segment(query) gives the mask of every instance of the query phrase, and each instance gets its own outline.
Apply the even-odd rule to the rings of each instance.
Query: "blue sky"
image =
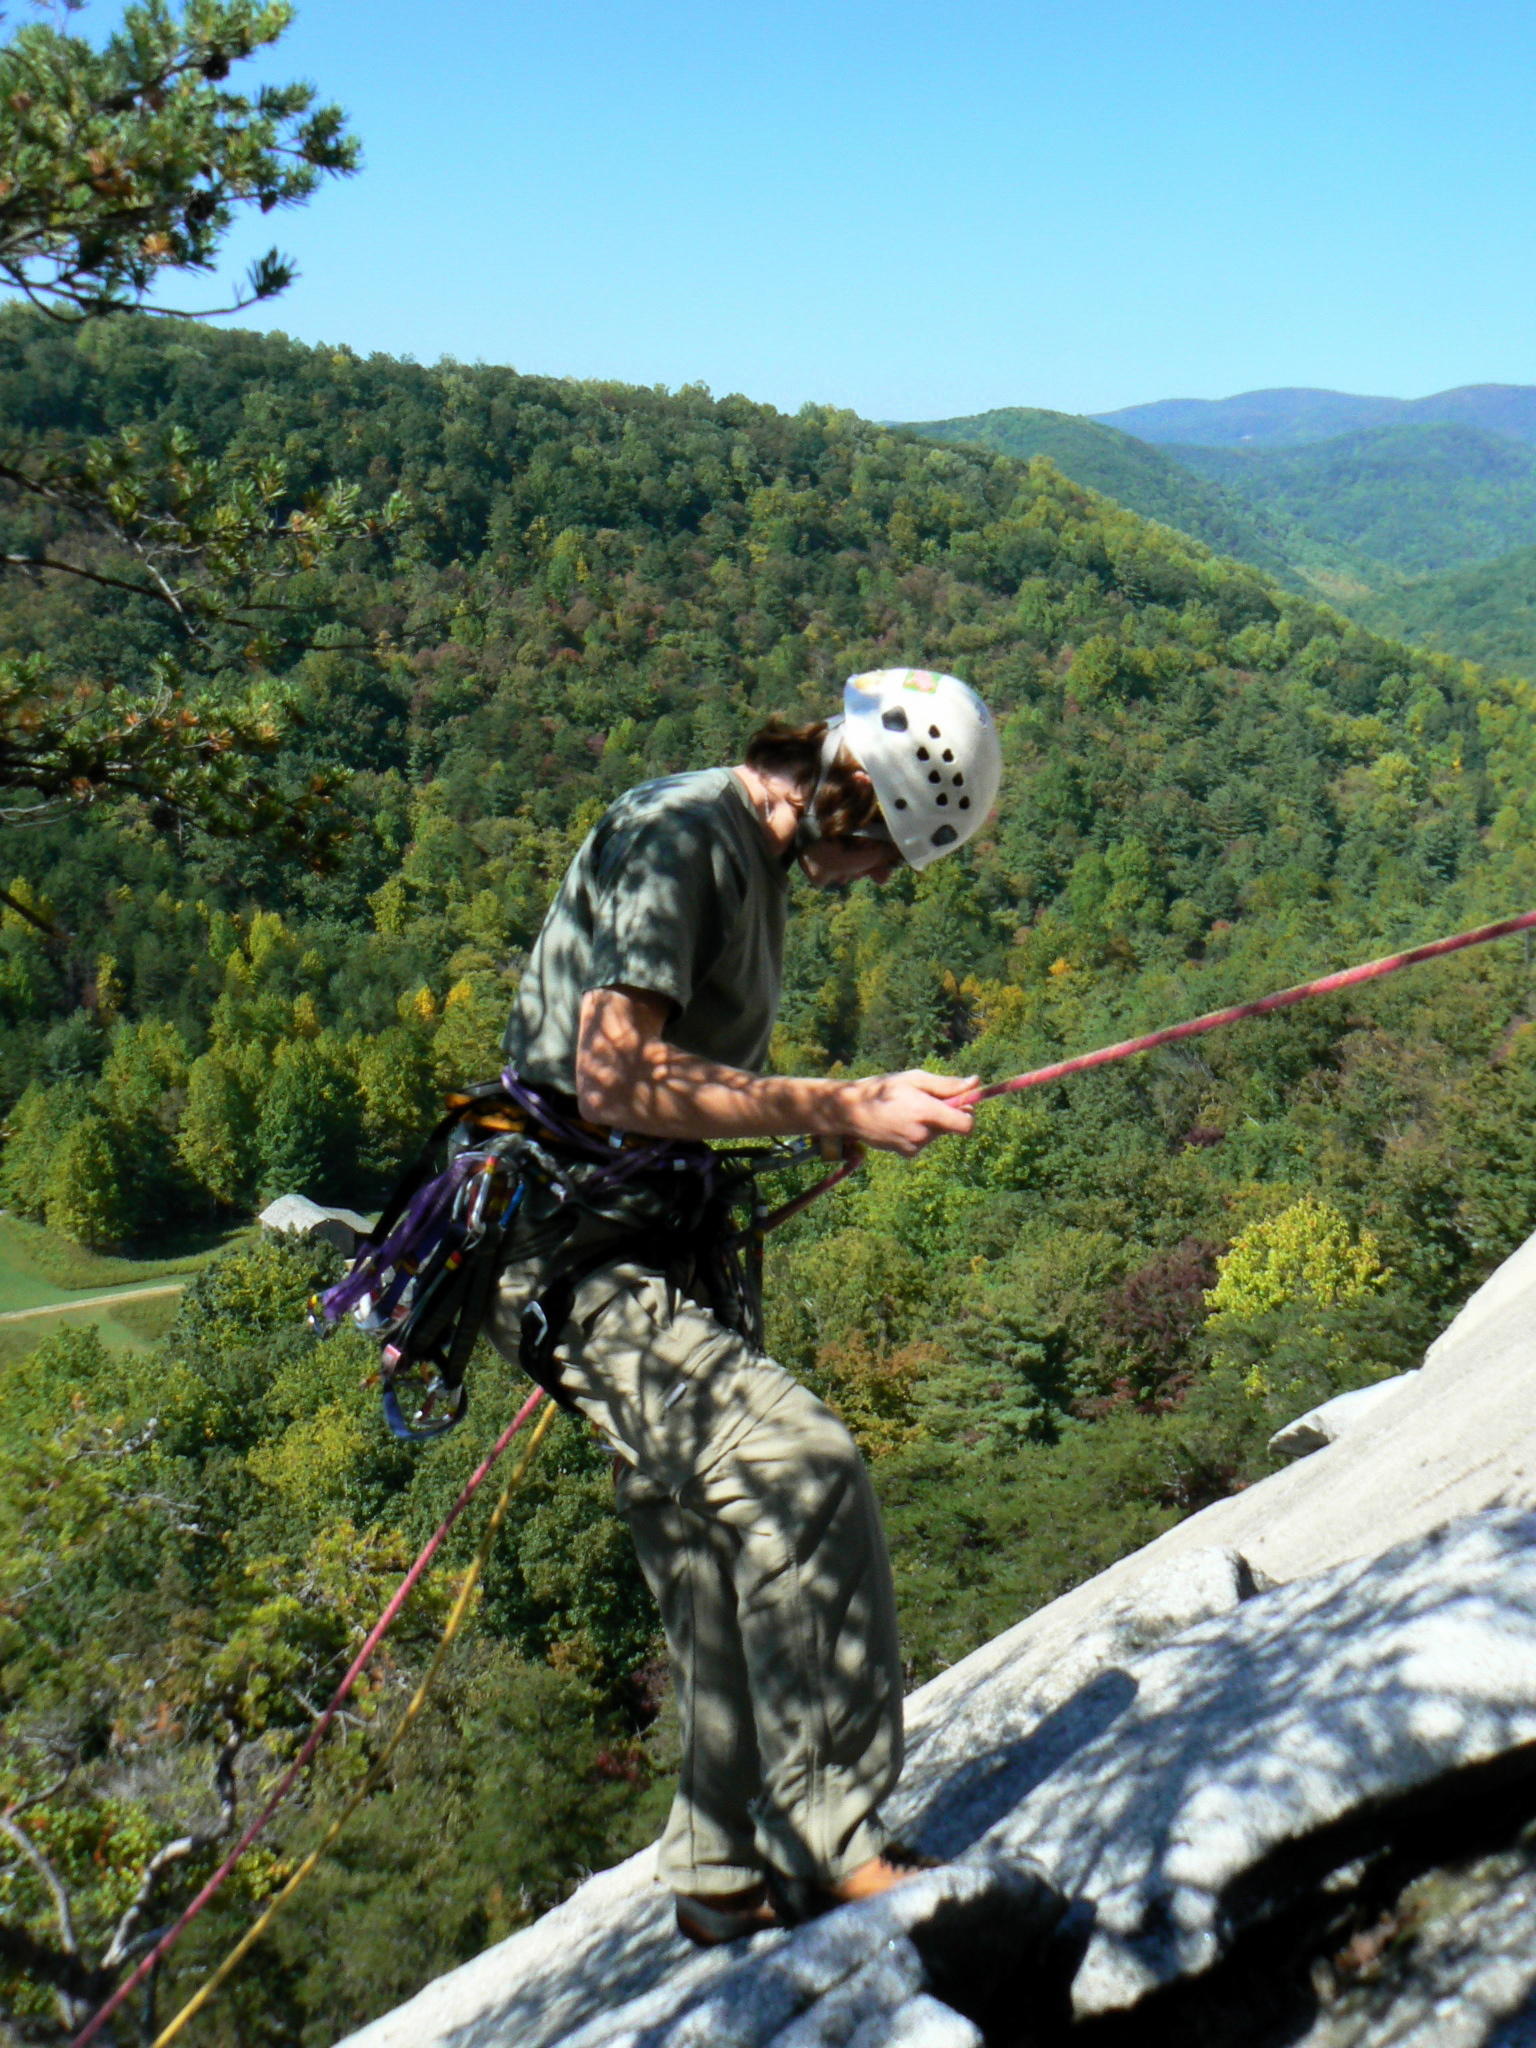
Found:
[[[260,323],[359,349],[510,363],[525,371],[739,391],[791,409],[811,399],[890,419],[950,416],[1013,403],[1082,411],[1293,383],[1409,397],[1468,382],[1536,382],[1536,174],[1531,145],[1536,16],[1528,0],[1332,0],[949,0],[945,6],[859,0],[662,0],[498,5],[482,0],[300,0],[297,22],[268,62],[272,76],[307,76],[347,108],[366,148],[363,174],[264,226],[300,262],[302,280]],[[94,0],[84,22],[111,20],[110,0]]]

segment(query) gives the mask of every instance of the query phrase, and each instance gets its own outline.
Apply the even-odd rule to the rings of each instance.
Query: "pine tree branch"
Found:
[[[20,916],[45,936],[65,944],[71,943],[72,936],[56,924],[43,918],[31,908],[4,888],[0,886],[0,903]]]
[[[153,1901],[165,1871],[234,1831],[237,1815],[237,1789],[234,1766],[244,1744],[244,1734],[232,1727],[214,1762],[214,1781],[221,1805],[218,1820],[205,1829],[194,1830],[162,1846],[147,1863],[134,1899],[119,1920],[101,1963],[102,1972],[114,1971],[122,1965],[132,1948],[139,1923]]]
[[[31,1865],[51,1895],[59,1928],[59,1941],[55,1953],[62,1963],[78,1963],[78,1948],[67,1890],[50,1861],[24,1831],[7,1815],[0,1815],[0,1833],[9,1839]],[[55,1985],[61,2019],[65,2026],[72,2028],[83,2015],[77,2009],[77,2001],[63,1982],[55,1975],[50,1979]]]
[[[8,552],[0,558],[6,565],[24,570],[48,571],[77,577],[101,586],[166,603],[184,618],[186,609],[162,581],[158,587],[108,575],[52,557]]]

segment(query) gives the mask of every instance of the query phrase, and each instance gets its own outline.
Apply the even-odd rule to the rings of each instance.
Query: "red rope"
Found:
[[[262,1833],[314,1753],[377,1646],[396,1618],[451,1529],[511,1442],[545,1397],[543,1388],[534,1391],[465,1484],[452,1508],[414,1561],[354,1659],[325,1710],[316,1721],[302,1748],[255,1819],[251,1822],[222,1863],[175,1922],[71,2042],[69,2048],[84,2048],[131,1993],[149,1974],[218,1891],[245,1850]]]
[[[801,1212],[850,1176],[863,1161],[861,1155],[848,1159],[809,1189],[772,1210],[762,1220],[759,1228],[765,1234]]]
[[[1090,1069],[1117,1062],[1168,1043],[1200,1035],[1232,1023],[1271,1013],[1311,998],[1386,976],[1415,964],[1536,927],[1536,915],[1533,911],[1350,968],[1244,1003],[1237,1004],[1072,1058],[1047,1065],[956,1099],[957,1106],[968,1107],[1003,1094],[1014,1093]]]
[[[1536,927],[1535,910],[1350,968],[1247,1002],[1236,1004],[1068,1059],[1052,1063],[952,1099],[963,1108],[1126,1059],[1168,1043],[1198,1036],[1229,1024],[1278,1011],[1302,1001],[1388,975],[1415,964]],[[764,1232],[777,1228],[837,1186],[856,1170],[859,1160],[849,1160],[810,1189],[771,1212],[760,1226]]]

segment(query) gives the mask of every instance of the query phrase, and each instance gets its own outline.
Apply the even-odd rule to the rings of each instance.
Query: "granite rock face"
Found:
[[[1188,1522],[987,1644],[908,1701],[909,1765],[887,1816],[915,1845],[950,1860],[897,1892],[799,1930],[701,1956],[676,1939],[649,1853],[590,1881],[563,1906],[351,2038],[350,2048],[904,2048],[1160,2048],[1536,2048],[1536,1489],[1536,1240],[1500,1270],[1432,1349],[1421,1371],[1389,1384],[1325,1449]]]
[[[1075,1907],[1091,1930],[1072,1982],[1072,2006],[1079,2017],[1129,2007],[1154,1990],[1211,1968],[1251,1924],[1273,1917],[1349,1859],[1345,1847],[1390,1816],[1409,1819],[1425,1794],[1441,1797],[1473,1766],[1503,1763],[1512,1796],[1536,1799],[1536,1514],[1510,1511],[1471,1518],[1366,1565],[1353,1565],[1260,1596],[1226,1619],[1201,1624],[1123,1669],[1114,1716],[984,1836],[978,1848],[1005,1865],[1025,1855]],[[1078,1721],[1104,1718],[1092,1703],[1108,1682],[1102,1677],[1069,1703],[1064,1740]]]
[[[839,2048],[900,2041],[907,2048],[982,2048],[984,2032],[945,1996],[947,1974],[963,1968],[976,1986],[1011,1982],[1016,1962],[1046,1953],[1065,1904],[1028,1865],[1012,1868],[984,1863],[946,1867],[917,1879],[889,1896],[830,1916],[790,1935],[760,1938],[680,1999],[675,1982],[668,1982],[617,2012],[602,2013],[565,2040],[570,2048]],[[1009,1958],[1000,1970],[995,1937],[1000,1924],[1008,1930]]]
[[[907,1762],[901,1783],[884,1813],[897,1835],[933,1855],[952,1859],[970,1847],[1098,1730],[1111,1728],[1131,1690],[1124,1671],[1129,1660],[1200,1621],[1227,1614],[1255,1590],[1252,1574],[1238,1552],[1211,1549],[1168,1561],[1128,1594],[1107,1603],[1090,1627],[1067,1642],[1025,1640],[1007,1666],[963,1684],[970,1660],[916,1696],[907,1709]]]
[[[1400,1374],[1346,1392],[1318,1405],[1277,1430],[1269,1440],[1269,1448],[1279,1454],[1294,1457],[1309,1454],[1338,1440],[1360,1425],[1375,1408],[1393,1397],[1410,1378],[1409,1374]]]

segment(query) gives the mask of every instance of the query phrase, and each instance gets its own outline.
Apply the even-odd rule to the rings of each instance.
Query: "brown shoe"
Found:
[[[767,1893],[782,1923],[795,1926],[839,1907],[877,1896],[939,1865],[940,1859],[928,1857],[903,1844],[892,1842],[879,1854],[831,1885],[770,1871],[766,1875]]]
[[[678,1932],[695,1945],[706,1949],[740,1940],[785,1924],[769,1899],[766,1886],[760,1883],[741,1891],[709,1897],[678,1894],[674,1902]]]

